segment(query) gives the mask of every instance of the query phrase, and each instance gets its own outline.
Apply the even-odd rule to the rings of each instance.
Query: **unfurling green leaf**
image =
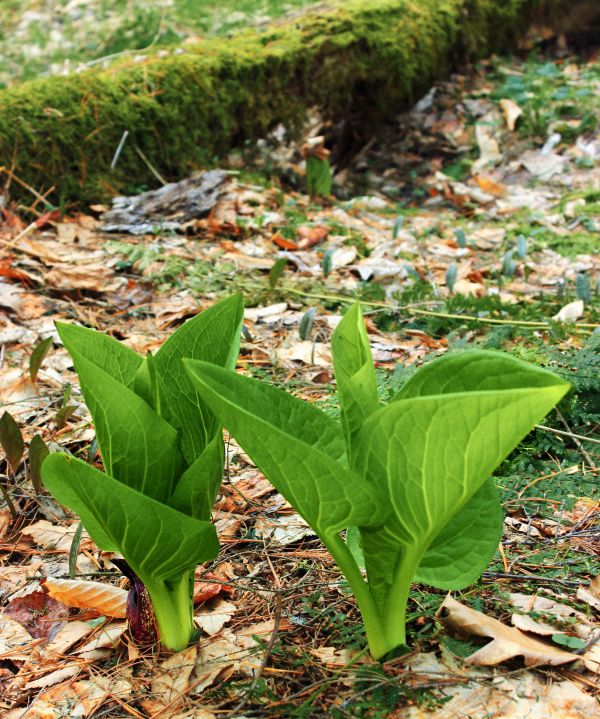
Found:
[[[33,350],[29,362],[29,372],[32,383],[36,381],[39,369],[52,343],[52,337],[48,337],[40,342]]]
[[[0,419],[0,445],[4,451],[8,462],[13,473],[15,473],[21,461],[24,450],[24,444],[22,435],[18,425],[14,419],[9,413],[5,411]]]
[[[271,267],[268,276],[269,286],[272,290],[275,288],[284,271],[287,264],[287,259],[283,257],[278,258]]]
[[[29,446],[29,466],[30,478],[35,491],[40,493],[42,486],[41,469],[43,462],[48,455],[49,451],[47,446],[39,434],[36,434],[31,440]]]
[[[314,197],[326,197],[331,194],[332,186],[332,175],[330,166],[327,159],[322,159],[313,155],[309,155],[306,160],[306,172],[307,190],[308,194]]]
[[[324,254],[322,259],[321,266],[323,273],[324,277],[327,277],[330,273],[332,269],[333,255],[335,251],[334,249],[328,249]]]
[[[591,303],[592,295],[589,281],[587,276],[583,273],[578,273],[576,277],[576,294],[578,299],[582,300],[586,303]]]
[[[392,235],[393,241],[397,239],[403,226],[404,222],[404,216],[400,215],[395,219],[393,227]]]
[[[301,340],[307,340],[309,337],[312,330],[313,325],[316,313],[316,309],[312,307],[304,313],[300,321],[299,326],[299,335]]]
[[[207,363],[184,360],[198,390],[230,432],[278,490],[315,530],[346,576],[361,611],[371,652],[378,659],[405,644],[406,605],[412,581],[418,580],[443,589],[461,589],[475,581],[490,561],[502,533],[502,512],[491,475],[495,468],[567,391],[568,385],[551,373],[501,353],[476,350],[442,356],[416,372],[386,407],[379,402],[369,341],[358,304],[347,312],[331,339],[342,421],[335,421],[316,408],[280,390]],[[367,574],[366,582],[361,572],[364,563]]]
[[[518,255],[522,260],[526,259],[527,253],[527,240],[524,235],[521,234],[517,236],[516,245],[516,250]]]
[[[462,228],[456,228],[454,231],[455,239],[459,247],[462,248],[466,247],[467,241],[466,234]]]
[[[181,362],[184,357],[213,362],[231,371],[235,366],[239,349],[243,308],[241,297],[233,296],[211,307],[179,327],[154,355],[142,357],[110,337],[82,327],[57,323],[59,334],[72,357],[94,424],[105,473],[83,461],[64,454],[52,454],[42,465],[43,482],[55,497],[79,515],[84,526],[97,544],[106,551],[119,551],[145,586],[151,596],[163,646],[176,650],[185,647],[193,631],[191,582],[196,564],[216,557],[219,543],[209,517],[222,476],[224,454],[221,423],[198,393]]]
[[[451,294],[453,293],[457,277],[457,268],[456,264],[451,264],[447,269],[445,276],[446,285],[448,289]]]

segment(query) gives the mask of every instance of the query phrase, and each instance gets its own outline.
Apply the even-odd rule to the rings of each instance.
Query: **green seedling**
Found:
[[[241,296],[230,297],[183,324],[156,352],[144,358],[109,336],[75,325],[56,323],[59,335],[71,355],[87,405],[92,415],[105,473],[82,460],[63,453],[51,454],[42,465],[42,481],[55,498],[80,516],[83,525],[101,549],[120,553],[150,594],[162,646],[175,651],[185,647],[193,632],[192,586],[195,566],[216,556],[219,546],[214,526],[210,523],[211,509],[222,478],[224,452],[221,423],[195,390],[180,360],[184,357],[213,362],[232,371],[238,355],[243,308]]]
[[[183,360],[201,396],[271,482],[311,526],[333,556],[356,597],[373,658],[389,657],[406,644],[406,610],[411,584],[416,580],[446,590],[462,589],[475,581],[488,564],[501,538],[503,515],[491,473],[570,387],[554,374],[501,353],[476,349],[440,357],[417,371],[385,407],[380,403],[367,334],[359,305],[349,309],[333,335],[332,346],[335,372],[341,407],[340,423],[313,406],[271,386],[203,362]]]

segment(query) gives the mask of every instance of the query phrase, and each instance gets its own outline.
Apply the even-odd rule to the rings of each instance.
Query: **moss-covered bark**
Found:
[[[460,61],[514,45],[516,37],[526,29],[529,17],[543,8],[560,9],[565,0],[347,0],[341,4],[260,30],[243,32],[227,40],[213,39],[165,57],[158,53],[139,61],[129,57],[104,70],[91,70],[71,76],[40,79],[0,92],[0,165],[12,167],[18,176],[41,191],[56,186],[49,198],[56,203],[97,201],[117,193],[133,191],[136,186],[157,184],[136,147],[165,178],[180,178],[247,140],[263,136],[279,122],[298,127],[308,106],[318,104],[334,119],[351,111],[373,125],[410,103]],[[125,129],[130,133],[115,171],[110,169],[111,159]]]

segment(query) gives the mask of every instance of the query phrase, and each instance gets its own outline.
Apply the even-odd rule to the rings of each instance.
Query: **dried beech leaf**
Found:
[[[152,681],[152,699],[142,701],[145,710],[152,714],[162,711],[167,705],[171,711],[176,708],[183,700],[189,689],[189,680],[195,665],[198,647],[194,645],[171,656],[162,663]]]
[[[43,581],[43,585],[51,597],[67,606],[72,607],[97,610],[103,616],[122,618],[126,617],[127,591],[115,586],[98,582],[79,580],[66,580],[49,577]]]
[[[523,656],[526,666],[541,664],[558,665],[577,660],[579,656],[559,649],[529,637],[516,628],[507,626],[495,619],[487,616],[458,602],[448,595],[441,606],[449,612],[443,621],[447,627],[476,636],[489,637],[493,640],[464,660],[476,664],[490,666],[518,656]]]
[[[218,600],[213,608],[207,611],[203,611],[194,617],[195,622],[204,632],[210,636],[217,634],[230,619],[237,610],[237,606],[231,602],[223,600]]]
[[[54,525],[50,522],[46,520],[41,520],[21,530],[22,534],[29,536],[36,544],[44,549],[51,549],[55,551],[69,553],[75,532],[77,527],[76,523],[71,526],[66,527],[59,525]],[[82,540],[80,547],[84,546],[84,537],[89,547],[89,535],[84,531],[82,535]]]

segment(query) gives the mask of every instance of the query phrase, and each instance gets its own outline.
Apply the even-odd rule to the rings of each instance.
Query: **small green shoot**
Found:
[[[32,383],[36,381],[38,372],[43,361],[48,351],[52,344],[52,337],[48,337],[40,342],[33,350],[29,362],[29,372]]]

